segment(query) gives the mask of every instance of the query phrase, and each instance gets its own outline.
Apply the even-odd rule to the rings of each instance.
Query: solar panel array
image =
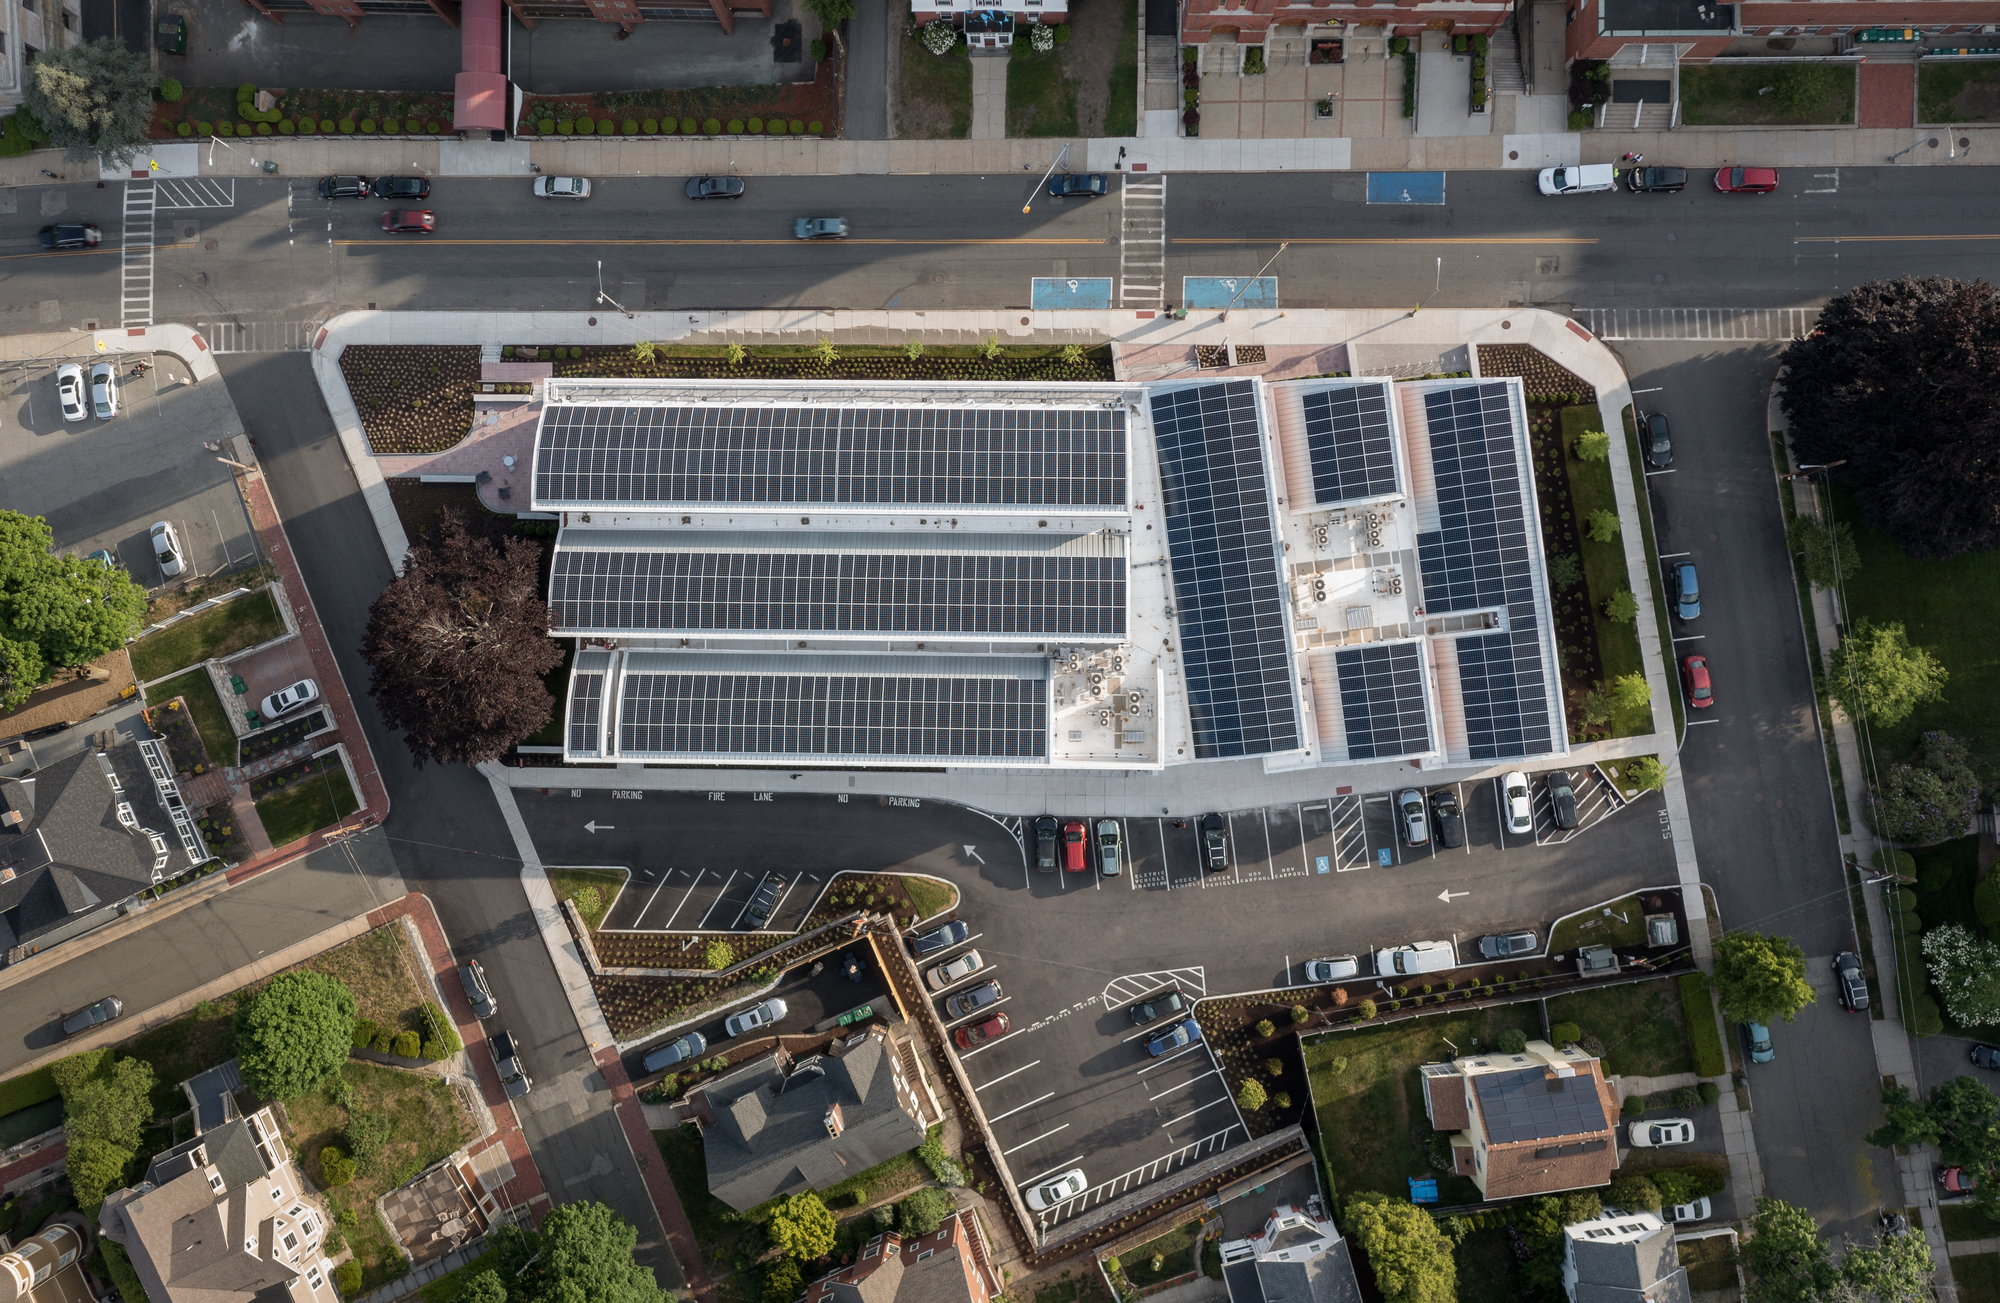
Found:
[[[1398,488],[1387,384],[1375,383],[1310,392],[1302,400],[1316,505],[1325,505],[1375,498],[1395,493]]]
[[[1480,1098],[1487,1139],[1493,1144],[1576,1135],[1606,1129],[1607,1119],[1595,1076],[1580,1073],[1569,1077],[1551,1077],[1541,1066],[1514,1071],[1485,1074],[1474,1077],[1475,1090]]]
[[[605,674],[601,668],[588,673],[580,663],[572,676],[570,701],[568,751],[573,754],[597,754],[601,748],[601,711],[603,700]],[[601,664],[607,659],[601,655],[592,658]]]
[[[563,546],[555,556],[549,599],[559,633],[623,630],[666,632],[770,632],[1122,639],[1125,632],[1126,582],[1123,556],[977,553],[636,551]]]
[[[1415,643],[1396,643],[1340,649],[1334,655],[1349,759],[1385,758],[1422,753],[1431,749],[1422,652]]]
[[[1505,606],[1509,631],[1457,640],[1456,646],[1471,759],[1486,760],[1542,753],[1551,750],[1550,702],[1532,566],[1539,533],[1531,521],[1513,420],[1510,385],[1488,382],[1434,390],[1423,395],[1441,528],[1417,537],[1424,603],[1429,614]]]
[[[1251,381],[1231,381],[1152,394],[1151,400],[1184,669],[1197,758],[1251,756],[1298,749],[1300,738],[1291,651],[1287,638],[1261,426]]]
[[[1009,677],[743,673],[628,673],[622,683],[618,732],[620,755],[703,755],[827,757],[856,756],[921,759],[1028,760],[1045,758],[1048,748],[1047,682]]]
[[[540,504],[700,504],[1123,509],[1127,491],[1125,410],[1121,407],[801,407],[705,405],[680,407],[554,404],[545,409],[537,435],[534,500]]]

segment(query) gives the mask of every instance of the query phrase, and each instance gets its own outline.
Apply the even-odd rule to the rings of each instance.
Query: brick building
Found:
[[[1606,1185],[1617,1165],[1616,1126],[1619,1100],[1596,1058],[1574,1048],[1559,1050],[1544,1040],[1530,1040],[1520,1054],[1493,1052],[1420,1067],[1426,1110],[1435,1130],[1450,1132],[1455,1174],[1472,1178],[1486,1200],[1501,1200]]]
[[[1295,4],[1276,0],[1185,0],[1181,7],[1181,40],[1192,45],[1232,37],[1240,45],[1267,45],[1274,28],[1302,39],[1311,28],[1314,35],[1380,39],[1432,30],[1461,34],[1494,32],[1511,18],[1515,0],[1447,0],[1443,3],[1419,3],[1415,0],[1345,0],[1341,2]]]
[[[531,30],[542,19],[587,19],[616,24],[627,30],[646,20],[696,20],[717,22],[725,32],[734,32],[734,12],[754,12],[770,17],[770,0],[504,0],[505,10]],[[499,10],[500,0],[433,0],[243,0],[251,8],[280,24],[287,12],[311,12],[343,19],[355,27],[364,16],[430,14],[457,28],[468,14]]]
[[[907,1237],[891,1232],[880,1235],[865,1245],[853,1264],[841,1268],[809,1285],[803,1303],[984,1303],[1000,1294],[1002,1288],[971,1209],[955,1213],[931,1234]]]

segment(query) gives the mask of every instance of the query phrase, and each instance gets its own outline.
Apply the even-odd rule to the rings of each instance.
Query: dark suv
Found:
[[[1035,820],[1036,852],[1036,866],[1039,871],[1052,873],[1057,870],[1057,847],[1058,821],[1053,817],[1045,816]]]
[[[101,242],[101,229],[94,224],[82,223],[80,224],[51,225],[40,228],[39,239],[41,246],[46,249],[67,250],[89,248]]]
[[[365,199],[371,196],[371,178],[357,175],[330,175],[322,178],[318,184],[318,195],[324,199],[338,199],[342,198]]]
[[[1833,965],[1840,1002],[1845,1009],[1851,1012],[1867,1010],[1870,999],[1861,958],[1852,952],[1841,952],[1833,958]]]
[[[762,929],[767,925],[787,885],[784,879],[774,875],[766,879],[754,895],[745,912],[745,922],[752,929]]]
[[[1663,469],[1671,465],[1674,457],[1668,420],[1662,413],[1648,413],[1644,420],[1648,435],[1647,462],[1656,469]]]
[[[1639,167],[1628,170],[1625,174],[1626,183],[1629,190],[1635,193],[1671,193],[1683,191],[1687,183],[1687,173],[1684,168],[1672,167]]]
[[[420,200],[428,197],[431,190],[430,180],[420,177],[387,176],[374,179],[373,190],[375,197],[385,200],[400,199]]]
[[[1211,813],[1201,819],[1201,836],[1204,866],[1207,871],[1220,871],[1228,868],[1226,829],[1226,822],[1220,814]]]

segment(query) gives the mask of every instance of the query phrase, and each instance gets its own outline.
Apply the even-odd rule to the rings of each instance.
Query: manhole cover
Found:
[[[598,324],[596,317],[593,316],[588,319],[588,325],[595,326]]]
[[[193,223],[182,223],[179,228],[179,232],[181,240],[192,240],[198,235],[198,227]]]
[[[1025,325],[1030,325],[1030,317],[1023,316],[1025,317],[1020,318],[1020,324]]]
[[[1510,161],[1518,161],[1519,157],[1519,151],[1509,151],[1508,157]]]
[[[1504,330],[1511,330],[1511,320],[1503,320],[1500,327]]]
[[[208,275],[204,272],[194,274],[193,280],[195,285],[205,287],[208,282]]]
[[[1934,137],[1927,140],[1927,146],[1934,149],[1939,145],[1939,139]]]
[[[1968,149],[1971,143],[1969,137],[1960,137],[1958,140],[1958,147],[1962,149]]]
[[[1663,274],[1654,274],[1653,281],[1656,285],[1664,283],[1665,277]]]
[[[939,272],[931,274],[931,283],[941,285],[946,283],[946,274]]]
[[[205,251],[214,252],[218,247],[218,243],[216,239],[211,238],[203,241],[203,247]]]
[[[1677,241],[1677,233],[1669,232],[1666,237],[1667,241],[1671,243]]]

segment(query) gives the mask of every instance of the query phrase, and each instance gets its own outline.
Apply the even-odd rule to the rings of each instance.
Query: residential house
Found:
[[[1360,1303],[1362,1296],[1348,1246],[1315,1194],[1304,1207],[1289,1203],[1276,1206],[1257,1235],[1220,1244],[1223,1276],[1231,1303]]]
[[[1003,1290],[972,1210],[964,1209],[951,1216],[933,1234],[905,1237],[892,1231],[876,1237],[865,1245],[853,1264],[838,1269],[807,1287],[804,1303],[985,1303]]]
[[[1616,1129],[1618,1098],[1596,1058],[1578,1049],[1559,1050],[1543,1040],[1530,1040],[1518,1055],[1494,1051],[1420,1067],[1426,1110],[1434,1129],[1450,1132],[1454,1171],[1475,1181],[1485,1199],[1499,1200],[1607,1185],[1617,1164]]]
[[[88,1247],[86,1236],[78,1227],[58,1221],[0,1255],[0,1303],[97,1303],[83,1273],[80,1261]]]
[[[1692,1295],[1686,1271],[1678,1262],[1672,1227],[1650,1212],[1618,1213],[1564,1227],[1563,1284],[1570,1303],[1691,1303]]]
[[[782,1050],[747,1062],[705,1086],[703,1138],[710,1192],[740,1212],[779,1196],[825,1188],[923,1143],[928,1122],[919,1085],[906,1073],[899,1040],[888,1028],[872,1027],[818,1055],[793,1061]]]

